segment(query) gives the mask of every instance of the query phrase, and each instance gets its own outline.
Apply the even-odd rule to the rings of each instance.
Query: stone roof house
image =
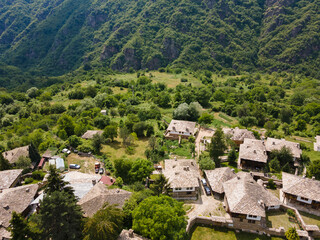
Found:
[[[0,189],[3,189],[15,187],[20,181],[20,178],[22,174],[23,169],[14,169],[10,170],[0,171]]]
[[[25,146],[13,149],[9,151],[4,152],[2,153],[4,158],[8,160],[10,164],[13,164],[18,161],[18,160],[21,156],[26,157],[30,157],[29,154],[29,147],[31,146],[27,145],[29,146]]]
[[[320,136],[317,136],[315,137],[316,141],[314,144],[314,151],[316,151],[320,152]]]
[[[265,144],[267,152],[271,152],[273,150],[279,150],[283,147],[286,147],[290,149],[292,154],[293,154],[294,160],[300,159],[302,152],[302,151],[300,148],[300,144],[283,139],[267,138],[267,141],[266,139]]]
[[[81,137],[81,138],[86,139],[92,139],[94,135],[98,134],[101,135],[102,135],[103,131],[101,130],[89,130],[85,132]]]
[[[30,208],[31,203],[34,199],[37,193],[38,187],[36,183],[31,185],[26,185],[18,187],[5,189],[1,190],[0,195],[0,206],[1,204],[0,211],[0,234],[6,238],[10,237],[10,233],[7,230],[10,224],[9,222],[12,216],[12,212],[14,211],[21,214],[25,216],[27,215]]]
[[[206,170],[204,171],[206,178],[208,186],[209,185],[214,196],[218,198],[223,198],[224,194],[224,192],[223,183],[237,176],[236,175],[234,171],[234,170],[228,167],[224,167],[220,168],[217,168],[213,170]]]
[[[101,183],[97,183],[78,203],[81,207],[84,212],[84,216],[88,217],[92,217],[97,211],[103,207],[106,202],[110,205],[117,205],[117,207],[122,208],[126,200],[130,198],[132,193],[121,189],[108,189],[105,185]]]
[[[280,195],[283,202],[298,209],[299,210],[311,213],[320,216],[320,181],[314,179],[310,179],[305,177],[298,176],[291,174],[283,172],[282,175],[283,187]]]
[[[241,129],[237,127],[233,129],[225,128],[223,130],[224,134],[231,137],[229,138],[236,143],[238,145],[242,144],[243,143],[245,138],[250,139],[256,139],[253,133],[250,131],[246,129]]]
[[[245,138],[243,144],[240,145],[239,152],[238,164],[238,168],[251,170],[256,171],[256,170],[261,171],[267,163],[268,157],[267,153],[266,148],[263,141],[255,139],[251,139]]]
[[[262,186],[255,181],[249,173],[239,172],[236,177],[224,183],[223,185],[225,193],[225,201],[226,209],[230,214],[234,223],[234,226],[243,229],[258,230],[266,226],[266,210],[279,209],[281,204],[280,200]]]
[[[191,159],[171,159],[169,160],[165,160],[165,169],[162,171],[166,178],[168,178],[172,191],[172,197],[178,199],[197,199],[198,195],[199,187],[199,181],[200,175],[198,166],[195,160]]]
[[[195,130],[196,122],[187,121],[181,120],[172,120],[169,125],[165,133],[165,137],[169,139],[179,139],[179,137],[188,139],[190,136],[194,136],[195,132]]]
[[[78,171],[73,171],[66,173],[63,180],[69,182],[71,187],[73,188],[75,196],[79,199],[80,199],[86,195],[102,177],[98,174],[90,174],[82,173]]]

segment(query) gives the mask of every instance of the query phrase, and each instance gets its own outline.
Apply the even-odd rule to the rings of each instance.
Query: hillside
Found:
[[[228,1],[216,0],[157,0],[139,0],[135,1],[123,0],[20,0],[16,1],[7,0],[0,2],[0,60],[8,65],[12,65],[35,74],[58,75],[74,70],[83,65],[88,69],[93,66],[104,66],[117,70],[142,69],[140,68],[156,69],[167,66],[218,71],[225,69],[234,70],[234,72],[263,70],[289,70],[318,77],[320,41],[320,27],[319,0],[265,0],[234,0]]]

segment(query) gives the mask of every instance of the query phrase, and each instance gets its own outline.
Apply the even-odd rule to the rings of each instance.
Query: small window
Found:
[[[243,218],[240,218],[240,222],[243,222]]]
[[[255,222],[255,220],[248,220],[248,223],[250,223],[254,224]]]
[[[187,192],[188,195],[192,194],[192,192]]]

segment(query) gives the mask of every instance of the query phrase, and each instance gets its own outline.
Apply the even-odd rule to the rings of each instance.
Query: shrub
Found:
[[[45,174],[43,171],[42,171],[37,170],[32,173],[32,178],[36,180],[42,180],[44,178]]]
[[[25,184],[29,184],[33,182],[34,180],[34,179],[30,177],[31,178],[26,178],[25,180]]]
[[[291,209],[287,209],[287,213],[290,217],[295,218],[296,216],[295,212]]]
[[[276,189],[276,185],[273,180],[274,179],[269,179],[268,181],[267,188],[272,189]]]

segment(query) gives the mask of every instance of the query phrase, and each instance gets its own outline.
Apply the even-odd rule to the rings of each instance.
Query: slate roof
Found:
[[[269,152],[273,150],[280,150],[282,147],[286,147],[290,149],[292,154],[293,154],[293,157],[298,158],[300,158],[302,151],[300,148],[300,147],[299,143],[288,141],[284,139],[267,138],[266,142],[265,143],[267,151]]]
[[[98,174],[90,174],[82,173],[77,171],[73,171],[65,174],[64,180],[70,183],[70,185],[74,190],[74,195],[80,199],[88,193],[94,185],[93,186],[93,181],[96,181],[96,184],[101,178],[102,177]]]
[[[86,217],[90,217],[94,215],[97,211],[103,207],[105,203],[112,205],[116,204],[118,208],[122,208],[125,202],[125,200],[129,199],[132,193],[121,189],[108,189],[105,185],[101,183],[97,183],[78,203],[82,208]]]
[[[265,211],[265,207],[272,206],[281,205],[280,200],[273,195],[255,181],[254,180],[249,173],[239,172],[236,177],[224,183],[223,185],[225,192],[226,199],[229,206],[230,212],[241,214],[252,215],[264,217],[266,216]]]
[[[196,123],[196,122],[187,121],[181,120],[172,120],[169,125],[167,129],[167,133],[168,131],[183,132],[191,132],[189,133],[193,134],[195,129]]]
[[[17,178],[21,176],[23,169],[12,169],[14,170],[10,170],[0,171],[0,189],[10,188],[12,185],[17,179]]]
[[[240,145],[239,152],[239,160],[243,159],[248,160],[265,163],[267,163],[268,156],[267,155],[266,148],[262,140],[252,139],[245,138],[244,141],[244,143]]]
[[[81,138],[86,139],[92,139],[95,134],[99,134],[100,135],[104,132],[101,130],[89,130],[87,131],[83,134]]]
[[[5,189],[0,193],[0,216],[1,226],[6,228],[9,226],[9,222],[12,216],[12,212],[14,211],[18,213],[21,213],[25,211],[31,203],[33,201],[38,189],[38,185],[37,184],[33,184],[31,185],[26,185],[18,187]]]
[[[23,156],[25,157],[29,157],[29,145],[27,146],[25,146],[13,149],[9,151],[4,152],[2,153],[4,158],[8,160],[11,164],[15,163],[19,158],[19,157]]]
[[[164,176],[169,179],[169,181],[171,188],[178,188],[195,187],[199,187],[199,179],[200,175],[199,173],[199,169],[195,160],[189,159],[181,159],[175,160],[176,159],[172,159],[168,160],[165,160],[165,168],[163,171]]]
[[[235,177],[236,177],[236,175],[232,169],[228,167],[223,167],[221,168],[217,168],[213,170],[205,170],[204,172],[207,178],[208,182],[208,183],[213,191],[218,193],[220,194],[224,193],[223,184],[225,182]]]
[[[283,187],[282,191],[285,193],[291,194],[293,195],[302,197],[320,202],[320,181],[313,179],[305,178],[291,174],[283,172],[282,175]]]

